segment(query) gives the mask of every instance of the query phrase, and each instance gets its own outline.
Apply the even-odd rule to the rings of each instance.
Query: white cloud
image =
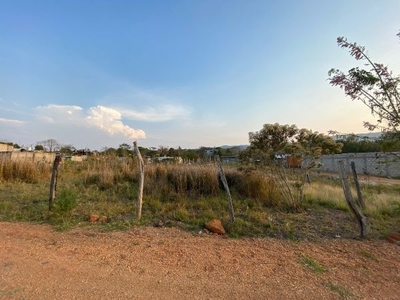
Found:
[[[47,123],[64,123],[79,122],[84,119],[84,115],[83,110],[81,107],[73,105],[57,105],[51,104],[46,106],[38,106],[35,110],[37,114],[36,117],[41,121]]]
[[[52,104],[45,106],[40,106],[35,109],[36,113],[36,118],[42,123],[50,123],[54,126],[59,125],[67,125],[73,127],[80,127],[101,129],[100,130],[106,133],[110,136],[119,135],[132,139],[145,138],[145,132],[142,130],[136,130],[124,124],[121,120],[121,114],[118,110],[101,106],[93,107],[85,111],[81,107],[73,105],[57,105]]]
[[[5,123],[9,125],[14,125],[25,124],[25,122],[23,121],[10,119],[0,118],[0,121],[1,123]]]
[[[136,130],[128,126],[123,124],[121,120],[121,113],[115,109],[109,108],[102,106],[97,106],[89,109],[89,114],[85,119],[88,124],[94,127],[99,128],[104,131],[112,135],[120,133],[127,137],[131,139],[141,138],[145,138],[145,132],[142,130]]]
[[[167,105],[162,105],[158,107],[150,107],[142,111],[131,109],[118,109],[123,117],[133,120],[145,121],[150,122],[161,122],[179,119],[183,119],[187,118],[191,111],[181,106]]]

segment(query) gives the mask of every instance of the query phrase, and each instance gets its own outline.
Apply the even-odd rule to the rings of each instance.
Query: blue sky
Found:
[[[39,141],[53,138],[63,144],[72,144],[77,148],[99,149],[136,141],[142,146],[196,148],[202,146],[239,145],[248,143],[248,132],[260,130],[265,123],[292,124],[324,133],[331,129],[344,133],[366,132],[361,122],[375,120],[364,105],[346,98],[341,90],[330,86],[327,81],[327,72],[333,67],[347,70],[357,64],[346,51],[337,47],[335,38],[342,36],[365,46],[374,60],[386,64],[399,75],[400,67],[400,42],[396,36],[400,28],[400,1],[339,0],[335,1],[203,0],[161,1],[91,1],[87,0],[29,1],[0,1],[0,140],[33,146]]]

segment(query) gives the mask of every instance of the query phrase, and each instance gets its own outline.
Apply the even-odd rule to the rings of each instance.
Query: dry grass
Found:
[[[278,186],[267,172],[251,171],[240,171],[233,166],[224,165],[224,169],[234,202],[236,218],[235,224],[229,224],[226,196],[219,178],[217,167],[213,164],[199,165],[154,164],[145,166],[145,186],[141,224],[150,224],[157,220],[191,229],[201,228],[206,221],[215,218],[220,218],[232,236],[262,236],[266,235],[288,237],[295,239],[310,236],[329,236],[346,230],[348,236],[354,233],[348,227],[357,228],[349,211],[339,181],[320,178],[315,178],[312,183],[305,186],[305,197],[303,213],[289,213],[288,202],[283,199]],[[139,172],[135,158],[121,159],[117,157],[93,158],[83,162],[65,162],[60,165],[56,200],[57,210],[52,213],[47,212],[48,186],[50,178],[51,165],[28,162],[0,162],[0,179],[4,184],[0,191],[0,220],[42,221],[57,225],[60,229],[67,228],[86,221],[87,215],[93,213],[107,216],[110,222],[104,225],[110,228],[126,228],[139,223],[134,220]],[[400,207],[398,197],[399,189],[380,186],[363,185],[364,197],[367,206],[364,213],[369,217],[373,236],[382,236],[389,230],[399,227]],[[330,218],[339,218],[336,222]]]
[[[47,163],[43,162],[19,161],[12,161],[8,159],[0,159],[0,182],[5,181],[13,181],[17,180],[25,182],[36,183],[41,180],[47,179],[50,173],[51,166]]]
[[[314,182],[311,184],[306,184],[305,189],[305,193],[306,197],[309,201],[316,202],[321,205],[333,208],[348,211],[348,206],[344,200],[344,196],[342,187],[338,185],[332,185],[332,183],[318,182]]]

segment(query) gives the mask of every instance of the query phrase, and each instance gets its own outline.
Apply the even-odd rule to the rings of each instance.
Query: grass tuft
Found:
[[[354,294],[347,288],[338,284],[335,284],[331,282],[327,282],[323,284],[332,291],[338,294],[343,299],[348,299],[354,297]]]
[[[315,273],[319,274],[322,273],[327,272],[327,269],[322,265],[315,260],[311,258],[306,256],[307,255],[302,254],[300,257],[302,264],[309,268]]]

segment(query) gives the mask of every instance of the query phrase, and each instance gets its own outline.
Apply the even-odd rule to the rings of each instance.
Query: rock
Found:
[[[160,220],[159,220],[154,223],[154,227],[164,227],[164,222]]]
[[[92,222],[97,222],[99,220],[100,216],[95,214],[90,214],[89,217],[89,222],[94,223]]]
[[[101,216],[98,220],[98,222],[105,223],[108,221],[107,217],[105,216]]]
[[[222,225],[221,221],[217,219],[213,219],[215,220],[209,221],[209,222],[205,224],[205,228],[214,233],[221,234],[225,234],[226,232],[223,226]]]
[[[388,235],[387,240],[388,242],[393,243],[399,245],[400,245],[400,233],[398,232],[393,232]]]

